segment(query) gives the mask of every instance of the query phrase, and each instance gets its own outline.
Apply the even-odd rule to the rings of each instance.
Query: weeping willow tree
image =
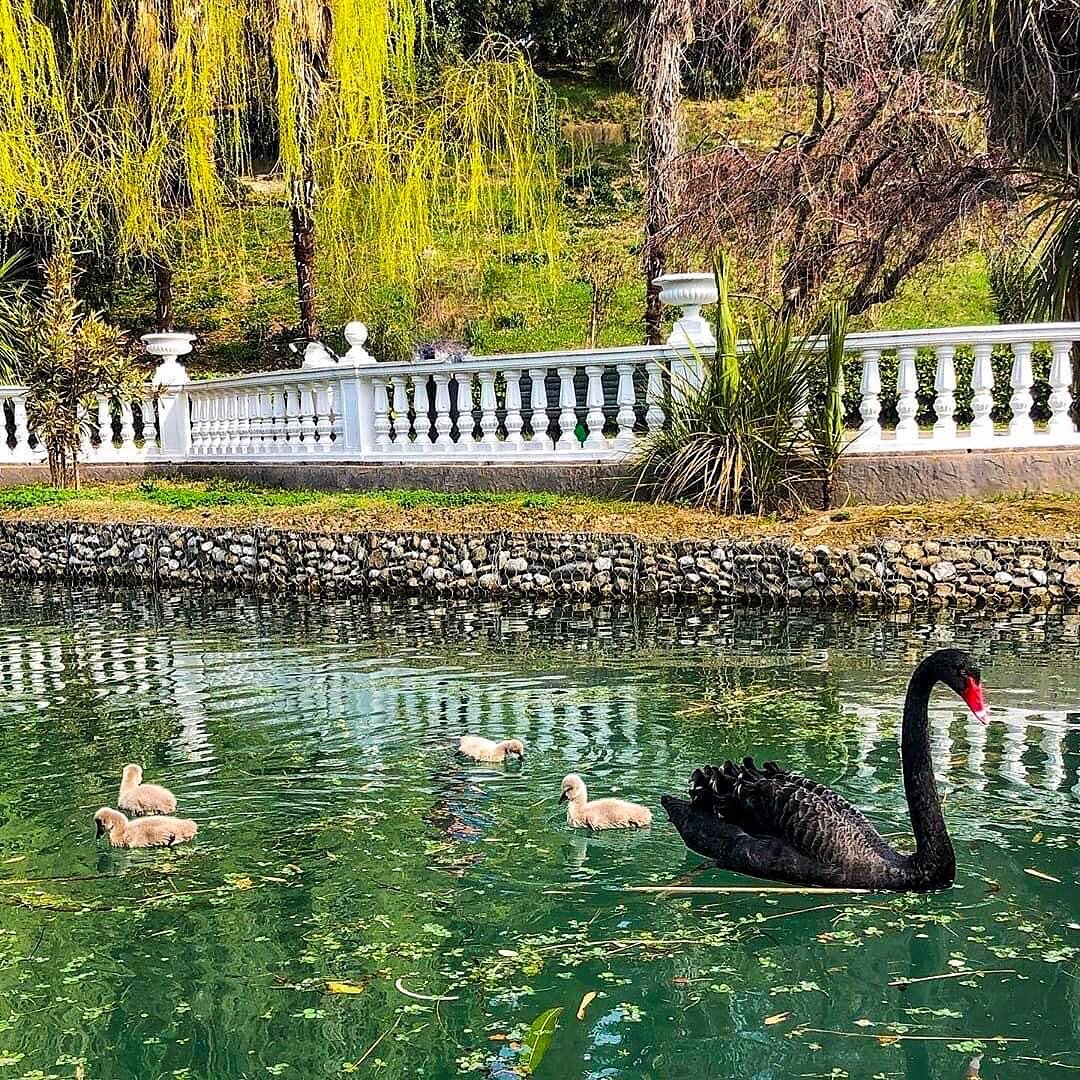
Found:
[[[148,262],[156,272],[159,328],[172,326],[171,283],[177,257],[201,257],[222,265],[238,262],[235,179],[246,171],[254,137],[272,145],[283,174],[291,220],[302,332],[317,337],[316,273],[355,303],[357,291],[382,278],[409,292],[417,283],[425,251],[446,240],[464,248],[512,232],[526,234],[549,251],[555,246],[554,111],[543,85],[519,50],[494,45],[420,83],[423,0],[205,0],[193,5],[168,0],[65,0],[36,15],[32,0],[0,0],[0,129],[9,137],[0,141],[0,229],[29,231],[40,237],[73,235],[80,246],[128,262]]]
[[[279,158],[289,194],[293,247],[304,337],[318,337],[315,292],[317,234],[333,288],[347,292],[361,262],[371,281],[377,276],[411,292],[421,271],[422,255],[448,236],[463,245],[513,232],[526,234],[550,253],[554,248],[556,216],[553,105],[524,55],[507,44],[487,43],[474,57],[444,68],[433,82],[422,87],[417,78],[422,5],[413,0],[278,0],[271,5],[273,23],[262,28],[271,41],[269,78],[274,87]]]

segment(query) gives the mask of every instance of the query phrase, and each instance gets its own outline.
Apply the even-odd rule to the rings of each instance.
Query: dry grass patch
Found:
[[[418,531],[451,533],[496,531],[631,534],[647,539],[784,537],[808,543],[838,545],[889,538],[982,537],[1028,536],[1050,538],[1080,534],[1080,495],[1037,495],[892,506],[856,506],[828,513],[810,512],[789,517],[730,517],[684,507],[536,493],[437,493],[423,490],[368,493],[331,493],[257,488],[226,482],[144,481],[140,483],[88,487],[79,493],[57,492],[41,486],[0,490],[0,520],[31,520],[178,524],[228,527],[260,525],[316,531]]]

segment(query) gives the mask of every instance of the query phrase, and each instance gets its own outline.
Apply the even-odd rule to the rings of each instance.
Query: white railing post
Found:
[[[370,381],[373,406],[373,425],[375,444],[375,449],[380,452],[386,452],[391,446],[391,440],[390,436],[392,429],[386,384],[384,379],[376,375],[371,377]]]
[[[568,366],[561,366],[556,369],[560,380],[560,395],[559,399],[560,409],[559,424],[560,432],[556,449],[564,452],[580,449],[576,434],[577,419],[576,412],[576,392],[574,382],[576,368]]]
[[[663,379],[663,370],[659,362],[655,360],[649,360],[646,365],[647,376],[645,421],[649,432],[657,431],[663,426],[665,415],[663,409],[664,400]]]
[[[453,449],[452,431],[453,423],[450,411],[450,399],[449,388],[450,374],[446,372],[438,372],[433,377],[436,390],[435,397],[435,424],[436,434],[435,445],[441,449],[448,450]]]
[[[142,399],[141,404],[142,426],[145,452],[152,456],[158,454],[158,433],[156,413],[156,403],[154,395],[150,393],[145,395]]]
[[[531,382],[530,401],[531,415],[530,424],[532,432],[531,448],[537,451],[551,451],[554,447],[553,440],[548,436],[549,425],[547,388],[546,384],[547,368],[530,368],[529,373]]]
[[[607,444],[603,436],[604,418],[603,408],[604,398],[602,379],[604,367],[596,365],[588,365],[584,368],[587,379],[586,408],[587,406],[586,425],[588,433],[584,443],[587,448],[598,450],[607,448]]]
[[[152,379],[152,385],[157,389],[159,456],[170,461],[182,461],[191,454],[192,440],[189,398],[185,388],[188,381],[187,373],[179,359],[192,351],[194,335],[179,333],[145,334],[142,339],[149,354],[161,357]]]
[[[1071,355],[1072,343],[1068,341],[1053,342],[1053,354],[1049,380],[1051,391],[1049,402],[1051,416],[1048,426],[1048,432],[1053,438],[1070,440],[1076,437],[1076,427],[1070,416],[1072,401],[1071,393],[1072,375]]]
[[[522,434],[524,423],[521,410],[522,405],[520,381],[522,373],[520,369],[508,369],[504,374],[506,385],[506,408],[505,425],[507,433],[506,444],[509,452],[521,451],[524,445]]]
[[[341,418],[341,446],[335,445],[335,449],[356,452],[364,456],[376,449],[376,435],[374,423],[375,403],[370,366],[346,368],[340,379],[333,379],[334,395]]]
[[[1033,342],[1019,342],[1012,345],[1014,357],[1010,383],[1013,393],[1009,402],[1012,415],[1009,426],[1009,435],[1011,439],[1026,440],[1032,437],[1035,432],[1034,424],[1030,414],[1033,406],[1033,399],[1031,391],[1034,380],[1031,360],[1033,348]]]
[[[499,452],[500,445],[497,435],[497,402],[495,384],[496,371],[491,370],[479,372],[481,387],[480,404],[482,412],[480,425],[482,433],[482,445],[488,452]],[[461,391],[462,384],[459,379],[459,414],[460,416]],[[472,441],[466,439],[462,433],[462,442]]]
[[[862,418],[859,439],[861,446],[878,445],[881,441],[882,430],[879,419],[881,409],[880,398],[881,387],[880,374],[880,350],[868,349],[862,352],[862,369],[860,383],[860,414]]]
[[[98,394],[97,399],[97,406],[96,415],[99,438],[98,456],[103,460],[111,458],[114,452],[112,419],[111,410],[111,401],[107,396]]]
[[[636,396],[633,378],[636,365],[629,363],[621,363],[616,365],[618,376],[618,385],[616,402],[618,407],[616,418],[618,430],[613,445],[615,449],[626,451],[632,448],[634,443],[634,427],[636,420],[635,406]]]
[[[31,456],[31,450],[29,440],[30,435],[26,408],[25,393],[20,393],[12,397],[14,418],[15,438],[14,456],[17,461],[29,460]]]
[[[897,443],[912,443],[919,439],[919,431],[917,422],[918,402],[917,397],[918,381],[916,363],[917,349],[912,347],[901,347],[898,351],[899,368],[898,373],[898,401],[897,406],[898,422],[895,435]]]
[[[973,393],[972,404],[973,419],[970,429],[970,442],[985,446],[992,442],[994,432],[992,416],[993,402],[993,373],[991,360],[993,347],[990,343],[983,342],[975,345],[972,384]]]
[[[395,436],[394,447],[398,452],[406,452],[411,448],[409,410],[406,376],[402,374],[394,374],[391,379],[393,390],[392,406],[393,410],[393,428]]]
[[[956,442],[955,401],[956,378],[955,371],[955,346],[945,345],[937,347],[937,364],[935,378],[935,398],[934,407],[936,418],[933,431],[935,441],[946,445]]]

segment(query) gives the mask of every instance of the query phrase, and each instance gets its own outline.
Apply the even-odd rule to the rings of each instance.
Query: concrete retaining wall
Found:
[[[533,491],[604,496],[614,494],[628,470],[619,465],[559,464],[310,464],[297,462],[289,464],[96,465],[83,468],[87,481],[111,482],[136,479],[148,475],[200,479],[223,478],[282,488],[363,491],[399,488],[425,488],[442,492],[477,491]],[[1080,491],[1080,449],[956,451],[928,453],[849,455],[841,464],[836,485],[837,501],[869,504],[896,503],[1008,494]],[[48,482],[47,469],[39,466],[0,466],[0,486]],[[818,484],[807,484],[802,493],[809,503],[818,499]]]
[[[998,540],[931,541],[904,544],[894,541],[845,548],[813,547],[776,540],[647,542],[631,536],[493,533],[462,536],[418,533],[317,534],[259,528],[245,530],[184,527],[7,521],[0,524],[0,577],[35,580],[101,581],[119,585],[347,594],[622,599],[697,604],[766,604],[887,610],[934,607],[1046,610],[1080,601],[1080,541]]]

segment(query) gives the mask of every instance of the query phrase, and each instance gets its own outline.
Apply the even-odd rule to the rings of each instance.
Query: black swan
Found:
[[[901,891],[922,891],[948,887],[955,879],[955,855],[944,820],[934,778],[929,738],[928,701],[933,687],[940,681],[961,697],[979,720],[986,724],[988,713],[977,664],[961,650],[945,649],[928,656],[914,669],[904,707],[901,741],[904,786],[916,843],[914,855],[901,854],[885,842],[861,812],[829,788],[765,761],[760,769],[747,757],[739,767],[728,761],[721,767],[707,766],[692,773],[689,801],[665,795],[661,803],[688,848],[715,860],[719,867],[754,876],[799,884]]]

